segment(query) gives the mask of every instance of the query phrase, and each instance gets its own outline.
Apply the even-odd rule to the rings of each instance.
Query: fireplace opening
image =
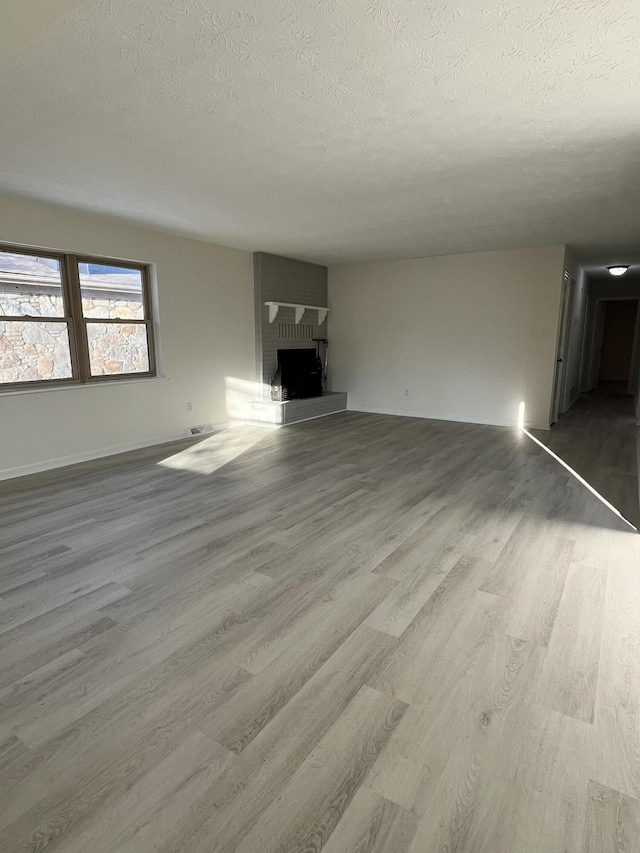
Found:
[[[322,377],[323,371],[322,364],[314,348],[298,348],[294,349],[277,349],[277,368],[271,383],[271,400],[282,401],[322,396],[323,387]]]

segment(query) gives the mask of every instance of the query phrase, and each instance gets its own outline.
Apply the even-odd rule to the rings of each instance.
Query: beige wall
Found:
[[[549,422],[564,255],[564,246],[470,254],[383,263],[339,266],[329,268],[329,304],[331,311],[330,363],[332,388],[349,392],[348,408],[481,423],[516,425],[519,402],[525,400],[527,424],[546,428]]]
[[[151,263],[156,265],[163,373],[167,378],[116,384],[0,395],[0,478],[28,472],[185,435],[188,426],[208,422],[218,425],[226,422],[225,376],[252,381],[254,372],[253,278],[251,254],[134,226],[111,219],[33,203],[0,199],[0,241]],[[187,402],[193,402],[193,411],[187,411]]]

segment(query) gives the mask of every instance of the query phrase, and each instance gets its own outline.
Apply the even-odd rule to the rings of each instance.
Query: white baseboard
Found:
[[[0,470],[0,481],[7,480],[55,469],[148,447],[165,444],[181,440],[198,438],[186,430],[180,434],[146,439],[140,441],[82,452],[9,469]],[[214,425],[214,433],[219,431],[227,427],[227,423]],[[213,433],[206,433],[205,437]]]
[[[516,428],[518,425],[516,419],[510,420],[488,420],[477,417],[470,417],[464,418],[457,416],[447,416],[440,413],[436,414],[427,413],[419,411],[366,406],[349,402],[348,406],[348,410],[368,413],[390,415],[395,416],[420,418],[424,419],[492,426],[498,426]],[[536,424],[527,422],[525,425],[527,429],[537,429],[550,430],[550,424]]]
[[[186,430],[179,434],[161,437],[156,437],[119,445],[91,450],[13,468],[0,470],[0,481],[7,480],[55,469],[148,447],[194,438]],[[394,410],[385,408],[353,405],[349,404],[346,410],[339,410],[408,417],[492,426],[517,427],[517,422],[489,421],[471,418],[447,417],[408,410]],[[257,426],[267,426],[279,428],[286,425],[269,425],[245,421],[243,422],[214,424],[214,433],[242,423]],[[550,424],[536,424],[526,423],[528,429],[550,430]],[[338,412],[328,412],[298,421],[290,425],[327,416]]]

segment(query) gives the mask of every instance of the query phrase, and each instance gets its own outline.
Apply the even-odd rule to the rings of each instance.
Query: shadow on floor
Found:
[[[639,429],[635,422],[633,397],[619,392],[618,387],[602,387],[595,391],[581,396],[567,413],[563,414],[550,431],[532,431],[537,439],[551,450],[585,480],[629,521],[635,526],[640,528],[640,506],[638,486],[638,441]]]

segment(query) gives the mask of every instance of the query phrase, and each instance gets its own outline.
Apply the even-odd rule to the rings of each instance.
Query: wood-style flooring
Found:
[[[597,391],[581,395],[568,412],[562,415],[550,431],[534,431],[535,436],[557,454],[637,527],[640,527],[640,502],[638,498],[638,465],[637,454],[639,431],[635,424],[634,405],[633,397],[626,395],[626,383],[609,382],[603,384]]]
[[[0,851],[274,853],[637,853],[640,849],[640,538],[531,438],[517,430],[344,412],[274,432],[242,427],[193,443],[159,447],[0,484]]]

